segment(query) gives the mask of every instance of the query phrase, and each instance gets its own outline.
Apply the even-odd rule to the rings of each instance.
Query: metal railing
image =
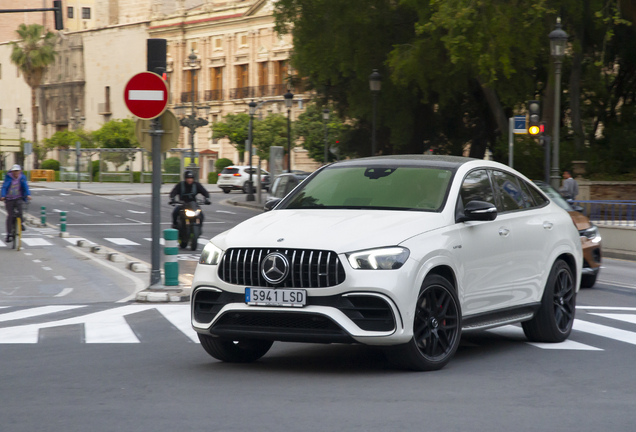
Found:
[[[590,201],[572,201],[571,205],[583,207],[582,213],[588,217],[593,222],[598,225],[615,226],[623,226],[636,227],[636,201],[632,200],[592,200]]]
[[[223,100],[223,91],[222,89],[218,89],[216,90],[206,90],[204,94],[204,100],[207,101],[218,101]]]
[[[182,92],[181,95],[181,103],[191,103],[192,101],[192,94],[191,90],[186,92]],[[197,102],[199,101],[199,92],[194,92],[194,101]]]
[[[230,99],[242,99],[247,98],[256,97],[256,91],[257,87],[242,87],[240,88],[236,88],[230,89]]]

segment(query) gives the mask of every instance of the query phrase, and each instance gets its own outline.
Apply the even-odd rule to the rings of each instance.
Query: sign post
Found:
[[[150,287],[161,284],[160,254],[161,250],[160,243],[161,236],[160,223],[160,217],[161,203],[160,198],[161,176],[161,137],[164,132],[162,128],[160,117],[166,109],[168,101],[168,92],[167,85],[159,75],[151,72],[142,72],[132,77],[127,84],[124,91],[124,98],[127,106],[131,113],[143,120],[151,120],[149,133],[152,138],[152,161],[153,165],[152,178],[152,219],[151,234],[152,232]]]

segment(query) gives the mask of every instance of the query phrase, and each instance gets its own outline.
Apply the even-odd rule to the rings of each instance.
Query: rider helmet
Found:
[[[184,176],[185,179],[192,178],[194,178],[194,175],[191,170],[190,172],[189,170],[187,171],[185,171]]]
[[[15,164],[14,164],[9,171],[11,172],[12,171],[20,171],[22,170],[20,166],[21,165]]]

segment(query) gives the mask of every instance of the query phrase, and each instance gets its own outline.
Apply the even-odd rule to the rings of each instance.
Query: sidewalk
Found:
[[[254,209],[262,212],[264,208],[264,204],[266,200],[266,194],[263,194],[262,198],[262,202],[260,204],[256,201],[246,201],[246,195],[244,194],[233,196],[226,200],[220,203],[231,205],[248,208]]]
[[[76,182],[30,182],[29,186],[34,189],[46,189],[70,191],[76,191],[96,195],[150,195],[152,192],[152,185],[148,183],[143,184],[137,183],[88,183],[82,182],[78,190]],[[223,193],[217,185],[209,184],[203,184],[207,191],[211,193]],[[169,194],[176,184],[161,184],[161,194]]]

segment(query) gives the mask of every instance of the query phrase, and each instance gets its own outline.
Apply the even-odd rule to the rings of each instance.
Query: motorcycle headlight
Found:
[[[186,216],[189,217],[195,217],[200,211],[201,210],[192,211],[194,210],[186,210],[185,213]]]
[[[579,230],[580,236],[588,238],[588,239],[592,240],[599,236],[599,231],[597,226],[593,225],[591,227],[583,230]]]
[[[212,243],[213,242],[208,242],[203,249],[200,258],[199,263],[209,265],[217,265],[219,262],[222,255],[223,251]]]
[[[346,255],[351,266],[355,269],[371,269],[375,270],[382,269],[397,269],[401,268],[408,258],[410,253],[408,249],[401,247],[390,247],[388,248],[382,248],[350,253]]]

